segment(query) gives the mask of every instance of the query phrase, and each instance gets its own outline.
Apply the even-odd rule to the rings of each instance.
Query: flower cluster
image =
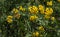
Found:
[[[37,31],[33,33],[33,37],[38,37],[39,35],[39,31],[38,33]]]
[[[44,31],[44,27],[42,26],[41,25],[38,29],[42,31]]]
[[[12,23],[13,20],[12,19],[13,17],[12,16],[8,16],[6,19],[8,23]]]
[[[27,9],[29,9],[30,13],[35,14],[39,13],[38,12],[38,8],[35,6],[31,6]]]
[[[50,18],[50,17],[52,14],[53,13],[53,9],[51,8],[46,8],[45,13],[45,18]]]
[[[43,5],[39,5],[38,7],[41,14],[44,14],[44,6]]]
[[[24,11],[25,11],[25,7],[24,9],[21,5],[19,8],[19,10]]]
[[[20,14],[19,13],[18,14],[19,10],[15,8],[12,10],[14,15],[13,16],[18,19],[20,18]]]
[[[19,12],[18,9],[15,8],[12,10],[14,14]]]
[[[52,1],[51,1],[47,2],[48,7],[49,6],[52,6],[53,5]]]
[[[30,16],[30,21],[33,21],[37,19],[39,17],[35,15],[34,16]]]
[[[29,19],[31,20],[29,21],[31,21],[35,20],[39,17],[35,15],[40,13],[44,15],[44,18],[49,19],[51,16],[53,12],[53,9],[49,7],[46,7],[46,8],[42,5],[38,5],[38,7],[34,6],[31,6],[27,8],[29,12],[30,13],[32,13],[29,15],[31,15]],[[22,16],[19,15],[21,15],[19,11],[24,11],[22,12],[26,11],[26,8],[24,8],[21,6],[17,7],[19,8],[13,8],[12,13],[13,11],[13,17],[18,19]],[[33,17],[31,14],[34,14]]]

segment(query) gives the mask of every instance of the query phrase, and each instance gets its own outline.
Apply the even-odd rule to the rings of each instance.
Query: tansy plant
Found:
[[[11,10],[11,12],[9,12],[9,14],[5,16],[4,22],[2,23],[2,25],[0,26],[5,27],[4,29],[1,30],[5,30],[5,32],[7,31],[7,33],[4,36],[6,36],[7,33],[10,33],[7,35],[8,37],[55,37],[56,35],[54,34],[56,32],[56,29],[54,27],[55,26],[54,23],[56,23],[56,18],[53,15],[54,14],[54,8],[53,8],[53,5],[54,5],[53,0],[49,0],[48,2],[47,0],[43,0],[43,2],[42,2],[42,0],[39,1],[37,0],[34,1],[39,3],[38,4],[37,3],[33,3],[34,0],[31,0],[33,4],[31,4],[31,2],[26,5],[26,4],[25,5],[19,5],[15,7]],[[60,2],[59,0],[56,1]],[[35,4],[37,4],[36,6]],[[1,18],[3,18],[2,16]],[[24,3],[21,3],[24,4]],[[45,2],[43,3],[43,2]],[[56,27],[57,28],[57,26]],[[41,2],[40,2],[41,1]],[[40,3],[39,2],[40,2]],[[41,3],[42,2],[42,3]],[[4,23],[4,24],[3,23]],[[11,36],[10,36],[11,35]]]
[[[19,25],[27,26],[23,28],[25,29],[23,30],[27,30],[28,32],[26,33],[31,33],[31,35],[33,32],[33,35],[30,36],[32,36],[39,37],[42,32],[43,37],[45,33],[43,32],[45,32],[45,28],[43,27],[48,26],[49,21],[47,20],[50,20],[54,22],[55,21],[55,17],[52,16],[53,12],[53,8],[49,7],[46,7],[40,4],[41,5],[35,6],[35,5],[25,8],[22,6],[18,6],[18,8],[13,8],[11,12],[13,14],[8,16],[7,16],[6,20],[7,19],[6,21],[9,23],[13,23],[13,21],[15,21],[20,24],[16,24]],[[38,31],[35,31],[36,28]],[[22,23],[23,24],[21,24],[21,23]],[[32,30],[32,33],[31,32]]]

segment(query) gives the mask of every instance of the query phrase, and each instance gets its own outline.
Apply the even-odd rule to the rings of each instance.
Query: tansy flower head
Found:
[[[55,19],[55,17],[51,17],[51,20],[54,21]]]
[[[53,9],[51,8],[46,8],[45,13],[45,15],[51,15],[53,13]]]
[[[39,32],[36,31],[35,34],[35,36],[39,36]]]
[[[18,9],[15,8],[12,10],[14,14],[19,12]]]
[[[26,9],[21,6],[19,6],[19,10],[24,11],[26,11],[24,10]]]
[[[52,1],[48,2],[47,3],[48,6],[52,6]]]
[[[42,31],[44,31],[43,25],[42,27],[41,25],[38,29]]]
[[[40,11],[44,9],[44,6],[42,5],[40,5],[38,6]]]
[[[12,16],[8,16],[7,18],[12,19],[13,17]]]
[[[8,23],[10,23],[14,20],[12,20],[12,16],[8,16],[6,20],[7,20]]]
[[[27,9],[29,9],[30,13],[35,14],[39,13],[38,12],[38,8],[35,6],[31,6]]]
[[[37,31],[33,33],[33,36],[38,37],[39,35],[39,31],[38,33]]]
[[[12,23],[13,20],[11,19],[7,19],[8,24],[9,23]]]
[[[30,21],[33,21],[37,19],[38,18],[35,14],[34,16],[30,16]]]
[[[39,7],[39,10],[41,14],[44,14],[44,6],[42,5],[37,6]]]

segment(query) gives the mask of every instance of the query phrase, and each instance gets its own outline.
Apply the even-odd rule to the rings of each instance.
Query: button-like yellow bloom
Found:
[[[37,19],[38,18],[35,14],[34,16],[30,16],[30,21],[33,21]]]
[[[51,17],[51,20],[54,21],[55,19],[55,17]]]
[[[25,7],[24,9],[21,5],[19,8],[19,10],[24,11],[25,11]]]
[[[8,16],[6,20],[7,20],[8,23],[10,23],[14,20],[12,20],[12,16]]]
[[[53,13],[53,9],[51,8],[46,8],[45,12],[46,10],[45,14],[47,15],[51,15]]]
[[[10,19],[14,18],[11,16],[6,17],[9,19]]]
[[[19,8],[19,10],[22,10],[23,9],[21,5]]]
[[[33,33],[33,36],[38,37],[39,35],[39,31],[38,33],[37,31]]]
[[[42,5],[40,5],[38,6],[40,11],[44,9],[44,6]]]
[[[42,5],[37,6],[39,7],[39,10],[41,14],[44,14],[44,6]]]
[[[12,11],[14,12],[12,13],[18,13],[19,12],[18,9],[14,8]]]
[[[48,6],[52,6],[53,2],[52,4],[52,1],[48,2],[47,3]]]
[[[30,13],[35,14],[39,13],[38,12],[38,8],[35,6],[31,6],[27,9],[29,9]]]
[[[43,25],[42,27],[41,25],[38,29],[42,31],[44,31]]]
[[[9,23],[12,23],[13,20],[11,19],[7,19],[8,24]]]
[[[35,35],[38,36],[39,36],[39,32],[36,32]]]

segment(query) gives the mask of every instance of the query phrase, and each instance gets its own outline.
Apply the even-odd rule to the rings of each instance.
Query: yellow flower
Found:
[[[19,10],[24,11],[25,11],[25,7],[24,9],[21,5],[19,8]]]
[[[6,17],[9,19],[10,19],[14,18],[11,16]]]
[[[22,10],[23,9],[21,5],[19,8],[19,10]]]
[[[49,15],[45,15],[44,18],[49,19],[51,17]]]
[[[42,5],[40,5],[38,6],[40,11],[44,9],[44,6]]]
[[[46,8],[45,13],[45,15],[51,15],[53,13],[53,9],[51,8]]]
[[[48,6],[52,6],[52,1],[48,2],[47,3]]]
[[[38,8],[35,6],[31,6],[27,9],[29,9],[30,13],[35,14],[39,13],[38,12]]]
[[[8,16],[6,20],[7,20],[8,23],[10,23],[14,20],[12,20],[12,16]]]
[[[9,23],[12,23],[13,20],[11,19],[7,19],[8,24]]]
[[[39,32],[35,32],[35,36],[39,36]]]
[[[44,31],[43,25],[42,27],[41,25],[38,29],[42,31]]]
[[[44,6],[43,5],[39,5],[39,10],[41,14],[44,14]]]
[[[33,33],[33,36],[38,37],[39,35],[39,31],[38,33],[37,31]]]
[[[30,19],[31,21],[35,19],[34,16],[30,16]]]
[[[35,14],[34,16],[30,16],[30,21],[33,21],[37,19],[38,18]]]
[[[56,0],[59,2],[60,2],[60,0]]]
[[[49,8],[46,8],[45,13],[45,15],[50,15],[50,13]]]
[[[18,13],[13,16],[18,19],[20,18],[20,13],[19,15]]]
[[[55,17],[51,17],[51,20],[54,21],[55,19]]]
[[[12,13],[18,13],[19,12],[18,9],[14,8],[12,11],[14,12]]]

